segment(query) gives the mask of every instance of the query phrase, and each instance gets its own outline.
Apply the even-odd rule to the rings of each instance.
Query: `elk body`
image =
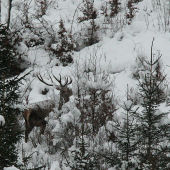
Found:
[[[49,116],[49,114],[53,109],[55,106],[55,101],[49,100],[45,100],[47,101],[38,102],[31,105],[24,111],[23,116],[25,120],[25,142],[27,142],[29,133],[33,130],[34,127],[40,127],[40,134],[44,134],[47,122],[45,121],[45,117]],[[56,80],[61,84],[59,85],[55,85],[56,90],[60,90],[60,97],[58,110],[61,110],[63,104],[69,101],[69,98],[72,94],[72,90],[66,86],[72,83],[72,79],[70,78],[68,81],[68,77],[64,77],[64,83],[62,83],[62,79],[61,74],[59,79],[58,79],[53,75]],[[50,84],[44,81],[41,75],[39,75],[38,78],[40,81],[49,86],[55,86],[52,84]]]
[[[45,117],[49,116],[49,114],[53,109],[55,107],[55,103],[54,102],[50,100],[46,100],[46,101],[39,102],[31,104],[28,109],[25,109],[23,113],[23,116],[25,120],[25,141],[26,143],[28,141],[28,137],[29,133],[33,130],[34,127],[40,127],[40,134],[44,134],[44,133],[46,126],[47,122],[45,121]]]

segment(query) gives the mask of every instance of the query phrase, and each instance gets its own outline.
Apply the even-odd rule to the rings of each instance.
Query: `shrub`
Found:
[[[72,39],[71,35],[68,34],[65,28],[63,20],[61,18],[58,32],[58,39],[56,44],[52,44],[50,49],[51,49],[54,55],[62,62],[63,66],[65,66],[69,63],[72,63],[73,61],[72,54],[73,56],[73,51],[75,47],[75,45]]]

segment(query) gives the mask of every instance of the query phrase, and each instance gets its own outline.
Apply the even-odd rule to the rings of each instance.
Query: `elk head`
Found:
[[[40,74],[38,75],[37,76],[40,81],[48,86],[55,86],[56,89],[59,90],[60,90],[60,97],[58,110],[61,110],[63,104],[69,101],[69,97],[73,94],[71,89],[67,86],[72,83],[72,78],[70,76],[66,76],[62,77],[61,74],[59,78],[58,78],[52,74],[54,78],[60,85],[56,85],[56,84],[54,85],[54,83],[50,75],[49,76],[52,83],[53,84],[50,84],[44,81],[44,80]]]

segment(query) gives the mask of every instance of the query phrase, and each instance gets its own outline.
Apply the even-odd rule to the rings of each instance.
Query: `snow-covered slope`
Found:
[[[102,6],[106,4],[107,0],[95,0],[95,7],[99,13],[96,22],[101,28],[99,32],[100,41],[93,45],[83,48],[79,51],[75,51],[73,56],[74,62],[65,67],[63,67],[57,59],[52,56],[50,52],[46,49],[46,45],[42,44],[38,46],[29,48],[25,45],[23,40],[18,47],[19,52],[25,55],[25,59],[30,63],[30,67],[25,72],[29,70],[33,70],[23,83],[24,85],[20,88],[24,93],[30,83],[30,92],[25,93],[29,99],[29,103],[33,103],[50,99],[52,99],[59,94],[59,91],[50,88],[48,95],[42,95],[41,91],[48,86],[40,82],[36,76],[39,72],[48,82],[50,80],[48,75],[52,73],[58,77],[59,74],[72,76],[73,81],[73,85],[69,85],[75,90],[74,81],[76,81],[75,74],[78,62],[78,69],[84,68],[86,64],[96,62],[100,73],[108,72],[109,76],[109,80],[114,83],[114,94],[118,103],[117,109],[127,99],[127,85],[129,89],[133,89],[133,92],[138,91],[138,81],[132,77],[137,64],[136,58],[140,56],[146,56],[150,61],[151,51],[151,46],[153,41],[153,52],[156,56],[161,55],[162,69],[167,76],[166,81],[169,85],[170,73],[170,36],[169,11],[170,1],[162,0],[159,6],[156,0],[144,0],[135,4],[136,10],[135,16],[132,20],[131,24],[128,24],[125,15],[127,8],[126,6],[127,0],[122,0],[121,9],[120,13],[113,19],[113,23],[108,25],[106,30],[104,30],[104,23],[106,18],[101,13]],[[83,15],[77,6],[81,5],[82,0],[65,0],[51,1],[46,13],[43,17],[44,20],[49,22],[49,26],[52,25],[54,32],[58,29],[60,17],[64,20],[65,26],[68,31],[72,31],[75,39],[76,39],[77,32],[83,31],[83,24],[77,22],[77,17]],[[44,162],[49,162],[51,169],[49,170],[60,170],[58,161],[57,160],[57,154],[50,157],[46,150],[46,145],[42,141],[42,146],[38,144],[35,148],[33,148],[30,140],[27,144],[23,142],[24,151],[30,153],[36,151],[35,159],[39,158],[38,162],[35,160],[34,164],[41,162],[41,157]],[[17,17],[23,13],[21,11],[23,0],[14,0],[13,4],[11,25],[16,24],[12,21]],[[2,8],[2,22],[5,22],[7,14],[7,0],[2,0],[3,7]],[[35,2],[31,1],[30,13],[35,13]],[[162,111],[168,111],[169,108],[164,105],[160,106]],[[47,34],[43,36],[48,40],[44,43],[51,41]],[[25,98],[23,98],[23,104],[27,103],[26,102]],[[36,24],[39,25],[38,21],[33,19]],[[81,39],[81,35],[78,40],[78,44]],[[84,24],[89,25],[85,21]],[[26,40],[26,35],[23,34]],[[48,22],[46,26],[48,29]],[[20,155],[21,158],[24,155]]]

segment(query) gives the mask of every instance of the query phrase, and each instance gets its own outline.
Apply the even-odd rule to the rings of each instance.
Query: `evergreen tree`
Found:
[[[90,22],[90,24],[87,28],[87,33],[85,35],[85,42],[86,46],[90,46],[94,44],[99,42],[100,38],[99,40],[99,33],[98,32],[100,27],[97,25],[94,19],[93,18]]]
[[[46,14],[47,9],[49,4],[48,4],[47,0],[37,0],[36,3],[37,3],[36,6],[37,4],[36,8],[37,6],[36,13],[37,17],[41,17]]]
[[[81,22],[91,19],[93,19],[93,20],[97,18],[97,12],[94,8],[94,0],[83,0],[83,4],[84,6],[80,9],[83,13],[84,16],[80,17],[78,17],[78,21]]]
[[[68,63],[72,63],[73,59],[72,56],[75,44],[73,43],[71,35],[68,35],[68,34],[65,28],[63,20],[61,18],[58,32],[58,40],[57,44],[53,44],[51,47],[51,48],[53,52],[56,56],[63,64],[63,66],[67,65]]]
[[[169,113],[163,113],[158,109],[159,105],[163,100],[164,99],[163,90],[161,88],[164,82],[165,78],[166,77],[162,75],[164,74],[159,74],[159,80],[158,77],[157,70],[159,61],[161,56],[159,56],[157,60],[154,61],[152,51],[153,43],[152,41],[151,52],[151,60],[149,61],[145,61],[147,65],[148,65],[150,69],[147,72],[142,80],[138,78],[140,93],[140,95],[142,99],[142,104],[141,104],[143,109],[142,112],[138,112],[133,115],[137,118],[137,122],[141,122],[137,125],[137,129],[136,134],[138,137],[138,148],[139,148],[138,152],[139,166],[143,169],[155,170],[156,169],[168,169],[167,166],[170,160],[170,156],[168,154],[170,150],[170,148],[168,144],[170,135],[170,126],[169,124],[161,123],[162,118],[163,118]]]
[[[98,32],[99,28],[99,25],[96,24],[95,20],[97,17],[97,12],[94,7],[94,1],[92,0],[83,0],[84,7],[81,8],[82,13],[83,11],[84,16],[82,17],[78,17],[79,22],[81,22],[89,20],[89,26],[88,24],[87,29],[85,34],[85,38],[84,42],[86,46],[89,46],[94,44],[98,42],[99,42],[99,36]]]
[[[127,4],[128,12],[126,13],[126,17],[129,21],[128,20],[128,24],[130,24],[135,15],[137,8],[133,6],[135,5],[132,3],[135,3],[131,0],[129,0]]]
[[[69,166],[73,169],[76,170],[95,170],[97,165],[97,155],[94,154],[90,145],[92,142],[90,138],[85,135],[85,134],[89,132],[82,132],[85,131],[89,128],[84,127],[84,125],[81,126],[80,134],[81,135],[76,138],[76,144],[71,150],[71,154]]]
[[[15,54],[13,48],[10,43],[10,41],[8,38],[8,33],[6,27],[1,26],[0,29],[0,68],[1,72],[0,77],[0,115],[2,115],[5,119],[6,123],[2,130],[0,132],[0,169],[16,164],[17,160],[17,153],[16,144],[20,139],[22,134],[18,124],[17,116],[20,112],[19,113],[19,109],[15,108],[18,97],[18,93],[17,92],[19,87],[19,83],[20,79],[19,80],[17,76],[12,77],[13,75],[13,67],[16,62],[15,61]]]
[[[132,110],[133,106],[133,102],[132,104],[131,100],[128,100],[126,101],[125,101],[122,107],[123,107],[124,111],[124,117],[122,125],[118,124],[120,125],[117,127],[118,134],[116,138],[116,143],[118,144],[118,148],[120,151],[120,160],[121,158],[123,164],[123,161],[125,165],[123,166],[126,166],[126,170],[129,170],[135,166],[134,162],[133,164],[133,159],[135,155],[135,151],[137,150],[136,145],[137,147],[137,144],[135,132],[136,130],[135,123],[134,123],[135,121],[132,115],[135,111]]]
[[[109,1],[110,7],[110,11],[111,9],[110,16],[111,17],[115,17],[113,16],[117,15],[120,10],[120,5],[122,4],[118,1],[120,0],[111,0]]]

